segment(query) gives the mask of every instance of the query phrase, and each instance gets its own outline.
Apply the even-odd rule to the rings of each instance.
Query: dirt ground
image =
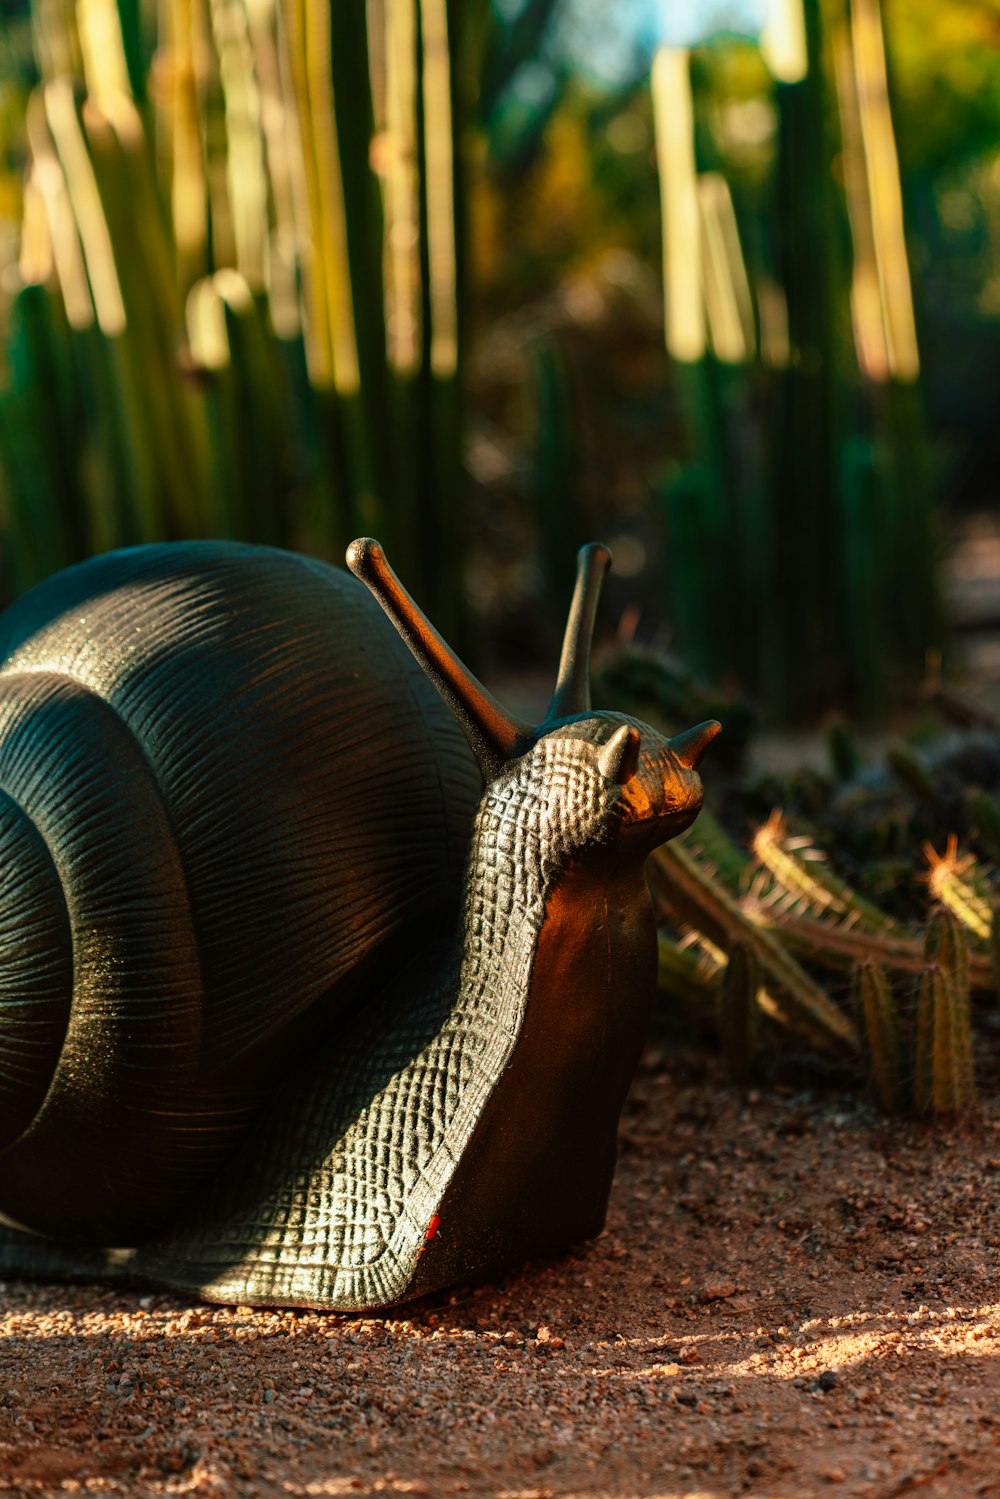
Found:
[[[962,1127],[884,1121],[851,1091],[728,1088],[709,1063],[665,1055],[662,1041],[650,1047],[623,1118],[620,1166],[605,1235],[565,1259],[380,1317],[204,1307],[165,1294],[7,1284],[0,1297],[0,1493],[285,1496],[447,1494],[523,1499],[563,1496],[719,1499],[723,1496],[1000,1496],[1000,1107],[991,1102]]]

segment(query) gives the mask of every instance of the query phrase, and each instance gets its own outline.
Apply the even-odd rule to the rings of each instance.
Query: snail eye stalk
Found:
[[[423,614],[391,569],[380,544],[369,538],[360,538],[349,545],[346,558],[349,569],[369,588],[464,729],[485,780],[494,779],[506,761],[524,752],[537,737],[532,727],[507,712],[464,665]]]
[[[581,548],[578,554],[576,582],[564,636],[556,686],[546,717],[546,724],[591,711],[590,675],[590,654],[596,616],[603,582],[611,563],[611,552],[600,543],[591,543]]]
[[[468,670],[427,619],[392,570],[379,543],[369,537],[352,541],[346,555],[347,566],[372,592],[465,731],[485,780],[494,780],[505,762],[525,753],[550,727],[565,719],[587,713],[591,710],[590,659],[593,631],[603,580],[611,564],[610,550],[598,543],[587,544],[578,553],[576,582],[563,641],[556,686],[543,724],[534,727],[509,713]]]

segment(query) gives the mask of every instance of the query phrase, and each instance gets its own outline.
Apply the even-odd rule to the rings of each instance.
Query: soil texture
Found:
[[[162,1293],[8,1283],[0,1298],[0,1493],[43,1494],[298,1496],[433,1494],[525,1499],[625,1496],[647,1499],[812,1496],[1000,1496],[1000,1107],[989,1101],[962,1126],[887,1121],[851,1092],[735,1089],[652,1046],[623,1117],[619,1170],[605,1235],[559,1261],[534,1265],[498,1284],[466,1289],[381,1315],[351,1316],[193,1304]]]

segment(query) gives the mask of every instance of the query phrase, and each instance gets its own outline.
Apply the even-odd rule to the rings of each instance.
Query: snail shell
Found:
[[[366,590],[340,571],[294,554],[224,543],[192,543],[113,552],[51,578],[6,612],[0,630],[0,1211],[34,1231],[105,1244],[135,1243],[164,1223],[215,1172],[281,1079],[283,1058],[339,1026],[406,949],[454,923],[470,823],[480,790],[479,773],[460,728]]]

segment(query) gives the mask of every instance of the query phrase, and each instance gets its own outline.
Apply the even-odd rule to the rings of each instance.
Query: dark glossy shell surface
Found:
[[[336,1026],[339,1004],[362,1003],[361,982],[394,936],[401,945],[454,914],[480,776],[454,719],[366,590],[344,572],[296,555],[226,543],[193,543],[113,552],[49,579],[0,619],[0,788],[27,819],[17,837],[38,869],[38,904],[52,903],[53,868],[62,884],[65,908],[22,912],[24,930],[56,932],[52,971],[65,971],[67,920],[75,982],[67,1040],[34,1124],[0,1156],[0,1210],[30,1223],[4,1199],[7,1176],[22,1193],[19,1148],[29,1161],[32,1130],[44,1139],[46,1108],[71,1157],[86,1150],[66,1137],[75,1108],[98,1146],[104,1129],[124,1130],[146,1078],[163,1062],[176,1120],[159,1121],[154,1146],[166,1182],[191,1153],[209,1160],[214,1107],[223,1137],[249,1096],[265,1086],[283,1034],[314,1011]],[[113,1055],[103,1070],[94,1030],[103,1008],[124,999]],[[2,948],[7,923],[0,913],[0,1009],[18,945]],[[127,1106],[116,1125],[95,1122],[99,1114],[114,1119],[116,1074]],[[122,1168],[121,1182],[139,1189],[140,1165],[138,1154]],[[92,949],[111,939],[103,970]],[[180,1178],[163,1193],[169,1199],[185,1190]],[[97,1220],[85,1231],[109,1241]]]

